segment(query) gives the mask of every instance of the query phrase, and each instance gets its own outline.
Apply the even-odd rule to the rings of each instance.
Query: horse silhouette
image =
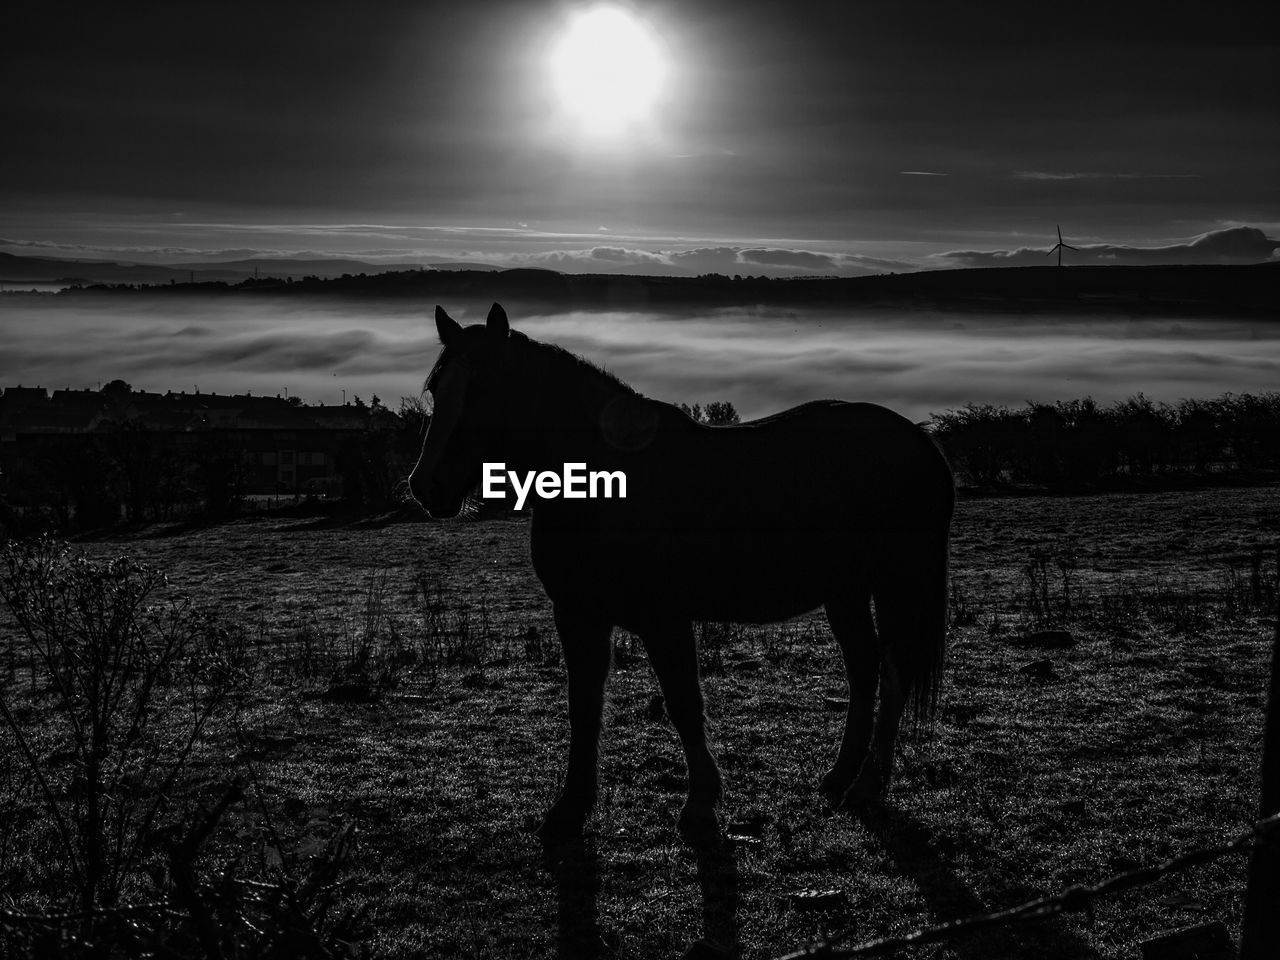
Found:
[[[824,606],[847,669],[850,698],[839,755],[819,786],[833,804],[861,804],[880,795],[890,782],[897,729],[909,701],[918,721],[935,712],[944,653],[949,529],[955,488],[946,459],[924,431],[896,413],[874,404],[823,400],[740,425],[711,427],[697,423],[675,406],[646,398],[578,356],[510,329],[505,311],[495,302],[484,325],[462,327],[437,305],[436,324],[443,349],[427,380],[435,408],[409,488],[433,517],[454,517],[480,481],[483,463],[501,461],[514,471],[558,471],[569,462],[627,475],[626,499],[535,498],[531,526],[532,564],[551,601],[566,663],[570,740],[563,789],[539,829],[545,841],[579,835],[596,799],[599,729],[614,626],[641,637],[688,761],[688,795],[677,824],[685,839],[695,843],[716,835],[721,778],[704,734],[704,711],[693,628],[694,620],[771,623]]]

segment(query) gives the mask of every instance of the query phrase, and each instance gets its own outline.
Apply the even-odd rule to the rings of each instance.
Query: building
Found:
[[[42,387],[9,386],[0,393],[0,472],[30,477],[33,466],[47,461],[48,455],[91,438],[114,438],[123,432],[145,437],[151,447],[178,461],[197,463],[214,455],[237,462],[239,494],[337,495],[342,493],[342,463],[371,431],[396,430],[401,418],[378,406],[308,406],[276,397],[167,392],[163,394],[134,391],[121,381],[113,381],[101,390],[47,390]]]

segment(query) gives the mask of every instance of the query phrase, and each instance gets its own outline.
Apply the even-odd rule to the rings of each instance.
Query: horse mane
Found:
[[[423,382],[422,393],[425,394],[430,390],[433,383],[439,375],[445,358],[446,349],[442,349],[437,357],[435,362]]]
[[[539,357],[550,366],[572,370],[601,379],[627,393],[638,396],[638,391],[614,374],[595,363],[558,345],[535,340],[522,332],[512,330],[509,335],[512,340]]]
[[[635,389],[614,374],[595,363],[558,345],[536,340],[519,331],[512,330],[509,334],[510,339],[550,366],[569,369],[602,379],[612,386],[633,395],[639,395]],[[441,351],[423,383],[423,392],[427,391],[440,373],[447,358],[448,349]]]

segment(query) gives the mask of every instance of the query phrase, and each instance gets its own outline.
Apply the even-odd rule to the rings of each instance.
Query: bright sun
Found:
[[[659,39],[651,27],[626,10],[616,6],[598,5],[576,14],[551,52],[551,66],[556,92],[564,109],[583,134],[591,137],[612,138],[626,133],[647,121],[665,80],[666,65]]]

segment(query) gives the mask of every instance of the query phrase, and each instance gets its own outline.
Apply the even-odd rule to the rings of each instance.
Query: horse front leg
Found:
[[[607,620],[556,604],[554,608],[554,617],[566,664],[570,742],[566,771],[561,795],[548,812],[538,832],[545,842],[579,837],[596,800],[599,737],[604,695],[604,688],[611,656],[610,643],[612,625]]]
[[[691,623],[666,624],[643,631],[641,636],[664,696],[666,712],[680,737],[687,764],[689,780],[688,798],[678,819],[678,830],[687,842],[701,844],[713,841],[720,834],[714,810],[721,796],[721,779],[716,762],[708,747],[705,736],[704,702],[700,685],[696,645]]]

